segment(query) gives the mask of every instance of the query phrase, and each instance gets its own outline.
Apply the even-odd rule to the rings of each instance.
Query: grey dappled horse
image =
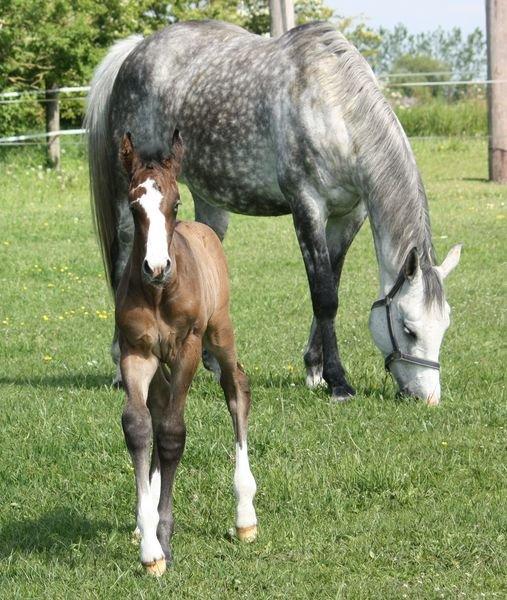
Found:
[[[226,232],[229,211],[252,215],[292,215],[309,281],[314,317],[304,359],[309,387],[326,381],[334,400],[344,400],[355,392],[346,380],[338,351],[335,330],[338,286],[346,252],[367,215],[370,220],[380,275],[379,301],[371,308],[370,327],[374,340],[402,391],[436,404],[440,398],[438,356],[443,335],[450,321],[441,281],[458,263],[461,247],[453,248],[440,267],[435,264],[426,196],[408,140],[387,101],[383,98],[371,69],[355,48],[328,23],[315,23],[298,27],[276,39],[261,38],[231,24],[206,21],[175,24],[145,39],[134,36],[115,44],[98,68],[92,83],[86,118],[89,135],[90,166],[94,207],[106,268],[114,289],[129,257],[134,225],[127,204],[128,183],[119,164],[118,149],[123,132],[130,131],[147,156],[165,156],[173,129],[179,128],[186,147],[182,178],[194,198],[196,219],[210,225],[222,239]]]

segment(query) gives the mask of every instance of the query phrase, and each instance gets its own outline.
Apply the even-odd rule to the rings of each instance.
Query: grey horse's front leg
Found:
[[[339,357],[334,324],[338,304],[331,260],[326,241],[325,219],[321,210],[322,203],[320,198],[316,198],[302,191],[292,202],[293,220],[304,261],[310,287],[314,316],[321,340],[322,345],[323,377],[329,388],[333,401],[344,401],[356,393],[346,380],[344,370]]]
[[[229,221],[229,213],[225,210],[212,205],[199,197],[196,193],[192,191],[195,210],[195,220],[205,224],[212,228],[218,236],[222,242],[226,234]],[[220,381],[221,373],[220,367],[217,360],[211,352],[205,347],[203,347],[202,357],[202,361],[205,368],[213,373],[217,381]]]
[[[326,240],[334,279],[335,293],[339,303],[339,286],[343,267],[346,255],[349,248],[365,219],[366,215],[365,204],[361,203],[345,216],[329,218],[326,227]],[[322,340],[315,316],[312,322],[308,343],[305,349],[304,358],[306,370],[306,383],[309,388],[314,388],[324,383],[323,374],[323,363]]]

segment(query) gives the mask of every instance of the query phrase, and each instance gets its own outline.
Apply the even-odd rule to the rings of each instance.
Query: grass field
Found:
[[[350,252],[343,277],[338,335],[349,377],[359,394],[348,404],[331,406],[325,392],[305,390],[301,357],[310,321],[310,301],[302,263],[289,218],[261,219],[233,216],[226,244],[233,290],[233,314],[240,356],[251,381],[253,400],[250,433],[251,466],[258,483],[257,508],[261,534],[253,545],[242,545],[226,537],[234,516],[232,481],[234,448],[232,430],[220,389],[201,368],[188,398],[186,450],[176,481],[175,506],[174,565],[160,581],[144,577],[130,536],[134,527],[134,479],[119,423],[124,394],[108,387],[113,372],[108,352],[113,317],[89,214],[86,163],[72,151],[64,156],[61,175],[42,169],[42,154],[12,149],[0,157],[2,192],[0,199],[0,598],[483,598],[506,598],[506,487],[505,322],[506,188],[486,183],[486,147],[482,141],[450,141],[417,143],[415,149],[430,198],[435,247],[441,259],[454,242],[464,242],[462,262],[446,283],[453,321],[441,351],[443,404],[433,410],[419,403],[395,401],[392,384],[384,378],[382,360],[370,340],[367,325],[370,303],[376,298],[377,274],[369,229],[365,225]],[[192,216],[191,198],[184,193],[184,216]]]

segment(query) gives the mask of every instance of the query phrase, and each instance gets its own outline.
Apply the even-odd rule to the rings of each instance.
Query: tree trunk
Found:
[[[270,26],[271,37],[278,37],[295,26],[295,19],[294,4],[293,0],[270,0],[269,7],[270,5],[270,18],[271,28]]]
[[[55,132],[60,130],[59,101],[59,92],[55,91],[57,88],[56,84],[53,84],[46,88],[45,97],[46,133],[50,133]],[[48,163],[58,171],[60,167],[60,140],[59,136],[49,136],[47,142],[47,155]]]
[[[486,0],[488,55],[488,80],[502,80],[498,83],[490,83],[488,87],[488,113],[489,135],[488,155],[489,161],[489,179],[496,182],[507,183],[507,0]]]

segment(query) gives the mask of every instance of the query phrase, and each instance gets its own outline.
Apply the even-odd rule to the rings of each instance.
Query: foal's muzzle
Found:
[[[171,260],[167,259],[165,266],[158,266],[151,268],[147,260],[145,259],[142,265],[142,271],[144,279],[149,283],[153,285],[161,285],[166,282],[169,276],[171,269]]]

